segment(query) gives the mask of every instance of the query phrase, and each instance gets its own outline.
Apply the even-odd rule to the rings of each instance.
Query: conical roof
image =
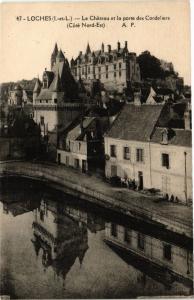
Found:
[[[55,45],[52,55],[55,56],[58,54],[58,47],[56,42]]]

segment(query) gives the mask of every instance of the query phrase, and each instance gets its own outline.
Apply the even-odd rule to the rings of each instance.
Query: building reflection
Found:
[[[174,282],[182,284],[192,290],[193,269],[192,258],[192,251],[185,248],[160,239],[157,237],[147,235],[136,229],[135,230],[130,227],[117,224],[112,222],[107,222],[105,228],[105,243],[126,262],[142,272],[139,279],[146,285],[146,277],[150,277],[158,282],[163,283],[169,290]]]
[[[88,240],[87,227],[83,220],[76,220],[69,215],[65,214],[63,207],[59,202],[41,200],[40,207],[34,210],[34,221],[32,225],[33,231],[33,236],[32,241],[37,256],[41,256],[42,264],[45,270],[51,265],[56,274],[64,279],[78,257],[80,265],[82,264],[85,254],[88,248]]]

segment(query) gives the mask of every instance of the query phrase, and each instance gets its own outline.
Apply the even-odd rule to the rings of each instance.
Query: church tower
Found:
[[[56,58],[58,53],[58,47],[56,42],[55,45],[52,55],[51,53],[51,71],[56,62]]]

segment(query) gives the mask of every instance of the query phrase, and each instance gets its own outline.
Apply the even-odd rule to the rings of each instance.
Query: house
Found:
[[[102,162],[103,158],[103,144],[102,140],[101,127],[96,117],[85,116],[80,120],[73,126],[68,127],[64,132],[59,142],[59,147],[57,150],[57,159],[58,163],[61,163],[74,168],[79,169],[84,173],[91,169],[96,164]]]
[[[192,134],[190,129],[177,129],[159,128],[157,127],[154,132],[152,136],[150,145],[151,169],[151,183],[152,187],[160,190],[165,197],[169,200],[178,202],[179,201],[185,204],[190,204],[192,197]]]
[[[151,173],[150,164],[150,139],[158,120],[164,108],[164,105],[154,105],[142,104],[135,99],[134,103],[125,104],[123,108],[113,124],[109,132],[104,136],[106,162],[105,173],[107,178],[118,176],[123,179],[134,180],[137,184],[139,189],[148,188],[152,187],[150,180]]]
[[[106,162],[105,173],[107,178],[118,176],[123,180],[135,181],[136,185],[139,190],[144,189],[158,189],[166,199],[177,202],[188,204],[192,198],[192,173],[191,122],[191,112],[189,108],[184,111],[184,128],[170,128],[168,124],[174,124],[171,121],[171,107],[168,105],[157,105],[141,104],[135,96],[134,104],[126,104],[121,111],[117,118],[114,122],[110,130],[105,136],[105,144]]]

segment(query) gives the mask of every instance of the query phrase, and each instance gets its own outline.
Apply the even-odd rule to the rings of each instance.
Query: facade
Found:
[[[148,261],[149,267],[147,267],[147,271],[151,271],[151,276],[154,276],[154,268],[156,268],[156,274],[159,274],[157,279],[165,281],[167,283],[169,280],[172,284],[173,278],[180,277],[179,282],[183,281],[184,282],[183,278],[188,279],[192,282],[193,269],[192,258],[192,251],[181,246],[175,244],[169,241],[162,240],[155,236],[148,235],[142,232],[135,229],[114,223],[106,223],[105,232],[105,240],[108,244],[119,248],[125,250],[124,254],[125,253],[133,257],[132,260],[135,264],[135,257],[140,263],[140,258],[143,258],[141,265],[143,266],[144,262]],[[150,263],[153,267],[151,269]],[[161,266],[161,270],[159,267],[156,266]]]
[[[103,156],[102,146],[103,148],[102,142],[101,129],[97,120],[97,118],[93,117],[85,117],[72,128],[67,130],[62,136],[62,138],[60,142],[59,149],[57,149],[57,160],[58,162],[77,169],[82,171],[84,173],[88,171],[95,162],[98,162],[103,159],[102,154]]]
[[[167,106],[163,105],[150,105],[146,104],[140,105],[130,104],[126,104],[111,128],[105,137],[105,146],[106,162],[105,173],[107,178],[111,178],[116,176],[120,177],[122,181],[134,181],[138,190],[147,189],[155,189],[161,192],[162,195],[173,202],[181,202],[185,204],[189,204],[192,198],[192,175],[191,164],[192,158],[191,139],[190,112],[186,111],[184,115],[185,127],[181,129],[168,127],[169,121],[167,111]]]
[[[16,84],[13,89],[9,91],[8,100],[8,105],[11,106],[22,107],[26,105],[27,104],[32,104],[32,90],[26,90],[22,88],[20,84]]]
[[[77,58],[71,60],[71,70],[73,75],[76,80],[82,79],[86,83],[92,84],[94,82],[99,81],[107,91],[116,91],[121,93],[129,87],[135,83],[139,83],[141,79],[140,74],[140,70],[139,65],[136,60],[136,54],[128,51],[127,41],[122,49],[121,45],[119,41],[117,44],[117,49],[111,49],[111,45],[108,45],[106,52],[103,42],[100,50],[95,51],[91,51],[89,44],[87,46],[85,53],[80,52]]]
[[[117,176],[123,179],[134,180],[140,189],[147,188],[151,188],[150,175],[151,171],[150,166],[150,138],[159,117],[163,109],[163,105],[151,105],[143,104],[145,105],[126,104],[121,111],[117,118],[114,122],[109,132],[105,136],[105,146],[106,164],[105,173],[107,178]]]
[[[153,188],[159,189],[166,198],[170,200],[178,202],[179,200],[185,204],[189,204],[192,200],[192,150],[191,146],[192,134],[190,129],[176,129],[156,128],[153,134],[151,141],[150,151],[151,163],[151,184]]]

